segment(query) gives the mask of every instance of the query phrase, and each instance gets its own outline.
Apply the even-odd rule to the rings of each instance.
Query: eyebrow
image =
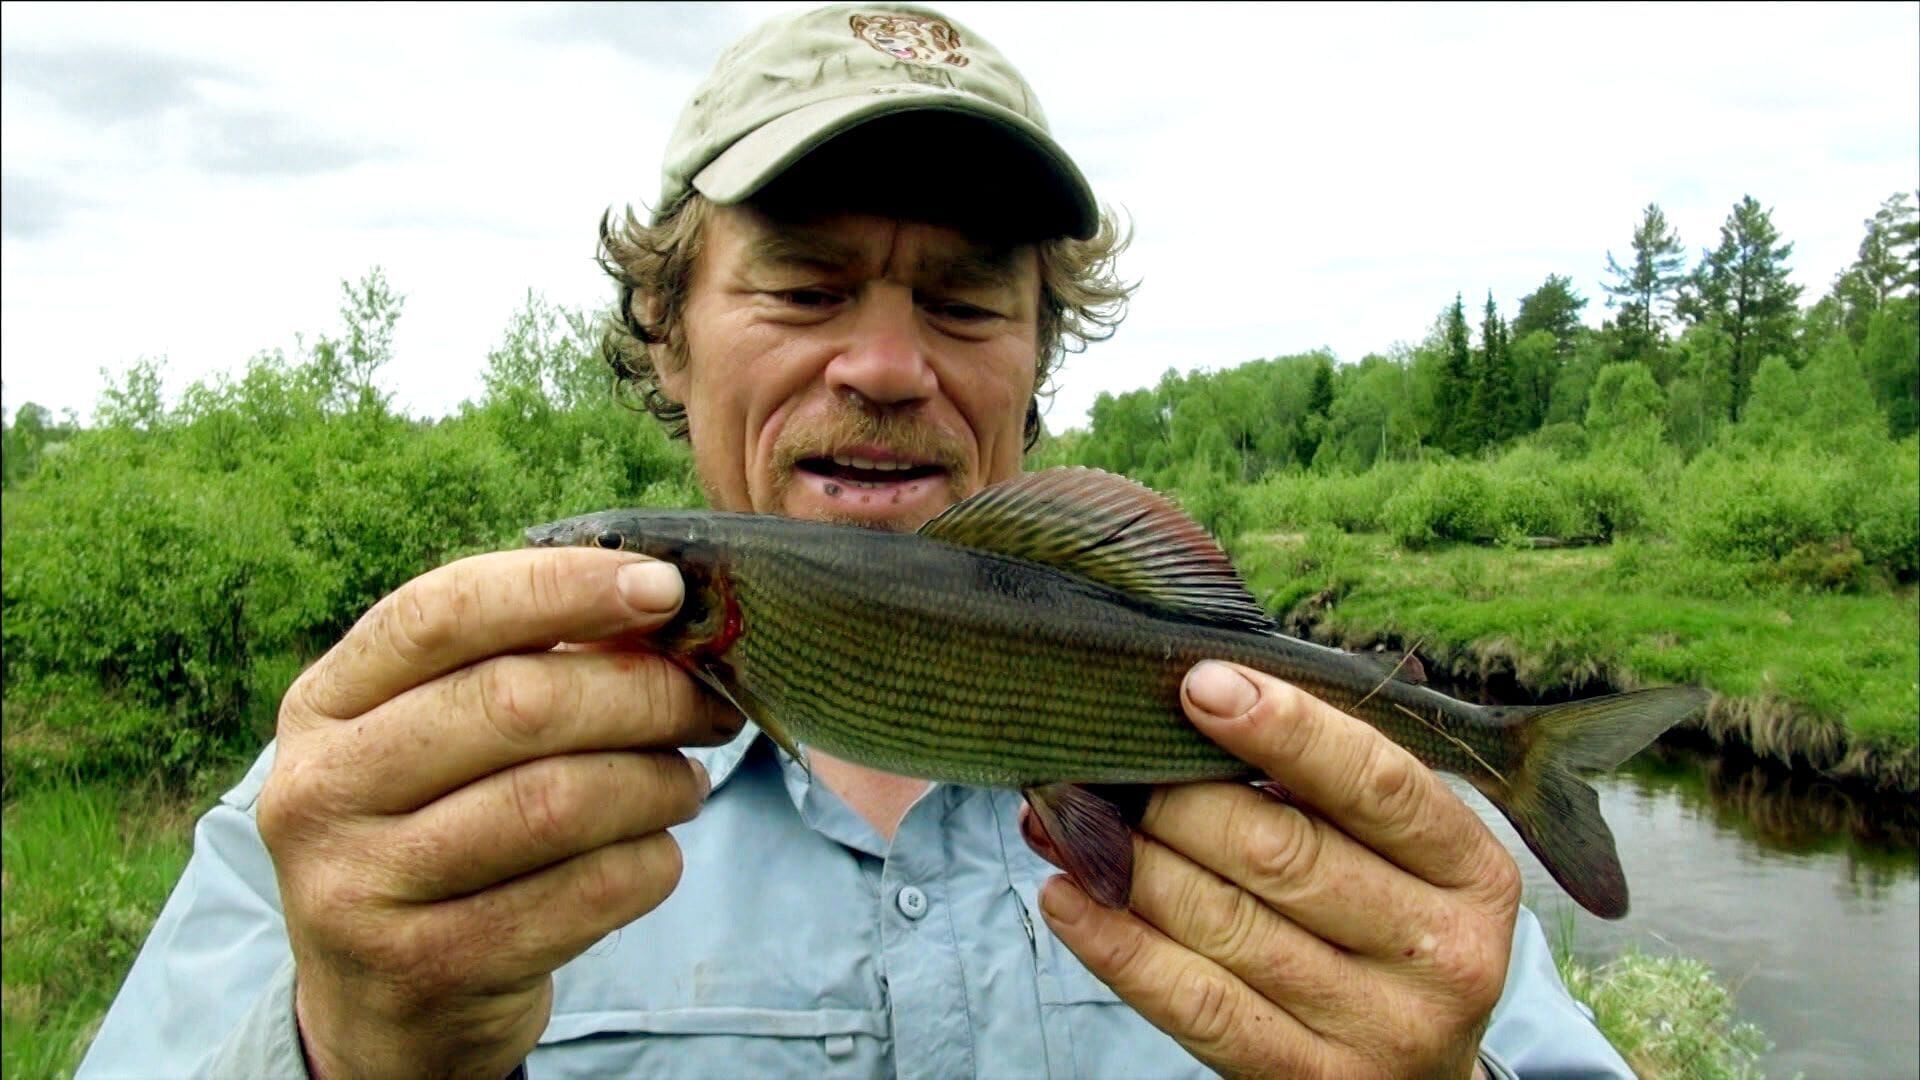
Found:
[[[867,258],[859,249],[824,234],[796,229],[775,229],[764,232],[751,242],[749,262],[762,266],[798,268],[828,273],[843,273],[861,264]],[[952,289],[980,289],[1010,285],[1017,263],[1018,247],[977,245],[952,254],[926,254],[915,265],[915,277],[922,282]]]
[[[753,264],[793,267],[831,272],[845,271],[861,261],[860,253],[852,247],[816,233],[785,230],[770,230],[755,238],[748,257]]]
[[[962,290],[1003,287],[1011,284],[1015,275],[1017,249],[1009,247],[996,248],[976,247],[954,255],[933,260],[923,259],[916,271],[943,287]]]

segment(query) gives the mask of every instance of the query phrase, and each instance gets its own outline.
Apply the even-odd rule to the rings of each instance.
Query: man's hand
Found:
[[[1042,909],[1059,938],[1119,995],[1207,1064],[1227,1075],[1468,1076],[1474,1072],[1479,1039],[1503,986],[1522,881],[1515,863],[1479,819],[1418,760],[1366,724],[1277,679],[1234,665],[1207,663],[1192,670],[1183,690],[1187,712],[1200,730],[1283,785],[1292,803],[1240,784],[1197,784],[1157,790],[1137,834],[1130,912],[1099,907],[1065,877],[1049,881],[1042,894]]]
[[[693,818],[708,787],[704,773],[673,748],[722,742],[740,728],[740,718],[661,656],[614,648],[554,649],[559,642],[612,642],[657,629],[679,607],[683,588],[676,569],[634,555],[585,547],[500,552],[456,562],[409,582],[379,603],[289,689],[280,711],[276,762],[259,799],[258,826],[275,864],[297,975],[297,1014],[309,1062],[320,1076],[506,1075],[535,1044],[551,1008],[551,972],[608,933],[656,907],[678,883],[681,852],[664,829]]]

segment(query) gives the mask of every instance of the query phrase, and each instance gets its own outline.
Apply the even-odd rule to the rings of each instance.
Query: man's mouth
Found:
[[[795,462],[795,469],[850,488],[880,489],[944,474],[946,470],[939,466],[890,455],[848,452],[805,457]]]

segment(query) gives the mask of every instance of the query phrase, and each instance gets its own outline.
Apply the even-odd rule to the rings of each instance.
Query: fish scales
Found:
[[[760,550],[731,571],[744,621],[738,677],[759,699],[793,705],[795,735],[839,752],[879,755],[900,771],[967,782],[1011,784],[1058,779],[1117,781],[1147,777],[1196,779],[1246,775],[1247,769],[1180,719],[1177,688],[1186,667],[1209,655],[1273,667],[1273,660],[1231,634],[1129,609],[1123,598],[999,556],[890,536],[862,551],[809,552],[807,557]],[[833,732],[817,731],[817,718],[832,717]],[[876,591],[875,577],[892,583]]]

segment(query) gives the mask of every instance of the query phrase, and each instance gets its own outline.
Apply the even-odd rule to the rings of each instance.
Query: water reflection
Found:
[[[1575,952],[1590,963],[1601,963],[1627,948],[1695,956],[1710,964],[1734,992],[1740,1019],[1758,1023],[1775,1045],[1761,1063],[1768,1076],[1914,1076],[1920,1063],[1920,832],[1911,801],[1875,799],[1748,760],[1704,755],[1680,748],[1658,747],[1642,754],[1624,771],[1595,779],[1603,813],[1614,833],[1632,891],[1632,913],[1616,923],[1593,918],[1567,900],[1495,811],[1476,796],[1468,799],[1515,853],[1527,882],[1528,900],[1548,927],[1571,927]]]
[[[1920,801],[1845,788],[1825,779],[1788,771],[1771,762],[1739,754],[1712,755],[1695,748],[1661,743],[1638,755],[1620,775],[1642,794],[1670,793],[1691,809],[1708,809],[1714,826],[1735,832],[1762,851],[1793,855],[1836,853],[1845,857],[1850,884],[1868,894],[1920,874]]]

